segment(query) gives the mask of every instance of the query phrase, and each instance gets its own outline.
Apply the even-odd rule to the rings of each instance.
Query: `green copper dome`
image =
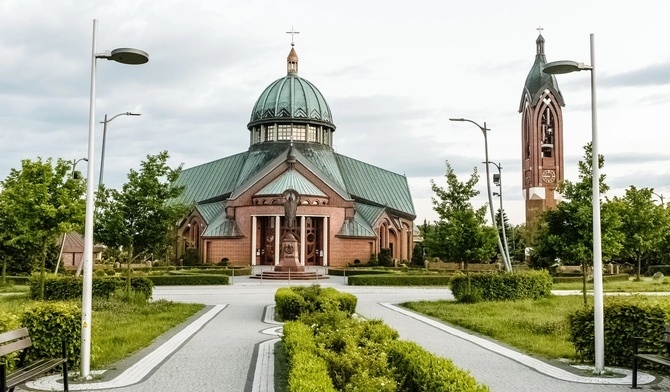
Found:
[[[324,123],[329,125],[333,124],[331,111],[321,92],[311,83],[293,73],[289,73],[288,75],[275,81],[264,90],[257,101],[252,111],[249,127],[262,122],[267,122],[287,120],[302,120],[312,122]]]

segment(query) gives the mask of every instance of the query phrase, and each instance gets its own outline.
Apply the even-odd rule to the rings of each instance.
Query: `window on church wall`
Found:
[[[261,138],[261,128],[254,128],[254,143],[260,143],[262,139]]]
[[[530,116],[527,110],[526,112],[525,119],[524,135],[525,151],[525,157],[526,159],[530,159],[531,152],[530,143],[530,129],[531,127]]]
[[[264,141],[274,141],[275,139],[275,125],[270,125],[265,128],[265,137]]]
[[[544,108],[542,116],[541,129],[540,140],[541,138],[541,150],[543,158],[551,158],[553,153],[554,147],[554,117],[550,107],[548,106]]]
[[[291,136],[292,126],[290,125],[278,125],[278,135],[277,140],[291,140]]]
[[[310,142],[316,142],[317,140],[317,128],[314,126],[309,125],[307,129],[307,141]]]
[[[294,125],[293,128],[293,140],[301,141],[305,141],[306,139],[306,130],[304,125]]]

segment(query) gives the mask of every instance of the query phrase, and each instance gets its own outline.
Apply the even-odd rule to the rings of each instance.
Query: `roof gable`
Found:
[[[290,189],[295,190],[299,195],[320,196],[326,196],[318,187],[313,184],[297,171],[292,168],[290,168],[255,194],[260,196],[271,195],[279,195]]]

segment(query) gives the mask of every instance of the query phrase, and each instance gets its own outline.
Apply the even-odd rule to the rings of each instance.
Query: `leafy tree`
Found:
[[[450,164],[447,162],[446,180],[447,188],[440,187],[431,179],[432,189],[436,196],[432,201],[434,210],[438,213],[440,219],[436,223],[429,242],[433,246],[432,254],[446,260],[464,264],[467,272],[469,261],[487,262],[495,255],[497,243],[495,229],[486,225],[486,217],[487,206],[485,205],[475,210],[469,201],[480,192],[475,189],[479,178],[476,167],[468,180],[460,183]]]
[[[593,257],[593,231],[592,188],[591,145],[587,144],[584,148],[584,159],[579,162],[579,181],[574,183],[566,180],[559,186],[558,190],[564,199],[556,208],[545,211],[540,219],[540,229],[534,242],[534,253],[535,263],[545,267],[552,264],[558,259],[567,264],[572,263],[582,264],[583,276],[584,300],[586,305],[586,272],[588,264],[592,265]],[[621,233],[618,229],[620,225],[619,218],[614,207],[611,203],[602,203],[601,208],[601,240],[603,260],[609,259],[621,250]],[[600,193],[603,194],[610,188],[604,183],[605,175],[601,174],[599,180]],[[599,168],[604,166],[604,158],[599,156]],[[543,262],[538,263],[538,259]]]
[[[84,218],[85,202],[82,197],[85,189],[83,182],[70,177],[71,163],[60,158],[54,163],[51,157],[45,161],[39,158],[35,161],[24,159],[20,170],[12,169],[8,177],[0,183],[3,190],[0,194],[0,226],[4,229],[0,234],[0,253],[5,261],[11,257],[14,262],[11,270],[28,272],[38,266],[41,274],[41,288],[40,299],[43,298],[45,268],[46,268],[49,249],[54,246],[61,234],[81,227]]]
[[[128,277],[128,291],[130,283],[130,264],[136,255],[145,255],[160,254],[169,246],[170,231],[177,219],[183,216],[186,212],[185,206],[167,202],[180,195],[184,187],[173,186],[181,171],[181,166],[174,169],[169,167],[166,163],[169,156],[166,150],[156,155],[147,155],[147,159],[141,163],[140,171],[130,170],[127,181],[120,190],[102,188],[98,193],[95,232],[96,241],[115,248],[122,248],[127,251]]]
[[[417,266],[423,267],[424,265],[424,253],[423,255],[424,248],[422,244],[418,243],[414,245],[411,261],[412,265]]]
[[[621,257],[634,261],[637,267],[637,278],[639,281],[643,261],[653,249],[658,248],[669,233],[670,221],[669,217],[663,206],[656,205],[652,197],[652,189],[646,188],[638,189],[632,185],[622,198],[615,197],[613,203],[616,203],[622,224],[623,240],[623,246],[621,250]]]

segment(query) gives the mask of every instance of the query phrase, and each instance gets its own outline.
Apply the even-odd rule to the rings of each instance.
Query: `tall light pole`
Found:
[[[602,269],[601,222],[600,212],[599,167],[599,157],[597,123],[596,84],[594,34],[590,34],[590,55],[591,65],[587,65],[573,61],[559,61],[548,63],[543,67],[543,72],[550,74],[561,74],[587,70],[591,72],[591,101],[592,123],[592,178],[593,238],[593,263],[594,285],[594,326],[595,360],[595,373],[599,374],[604,372],[604,315]]]
[[[492,198],[490,180],[489,166],[486,164],[487,191],[489,203],[491,217],[493,226],[496,231],[497,237],[498,247],[506,269],[509,273],[512,270],[509,261],[506,257],[505,253],[497,227],[494,214],[494,208],[492,202]],[[488,148],[487,133],[490,129],[486,128],[486,122],[484,122],[484,126],[481,126],[477,123],[471,120],[463,118],[450,118],[449,121],[469,122],[475,125],[480,128],[484,137],[485,151],[485,158],[486,162],[489,162],[488,153]]]
[[[503,240],[503,244],[505,249],[506,257],[511,267],[511,258],[510,258],[508,241],[506,235],[506,231],[504,217],[503,201],[502,182],[502,177],[501,172],[502,168],[500,164],[496,164],[495,162],[483,162],[489,164],[493,164],[498,170],[498,177],[494,173],[493,180],[494,184],[499,187],[499,193],[493,192],[493,196],[498,196],[500,201],[500,211],[502,231]]]
[[[81,161],[87,161],[89,160],[85,157],[78,159],[73,159],[71,176],[74,180],[75,173],[76,173],[75,169],[77,164]]]
[[[88,152],[86,206],[85,216],[84,249],[82,260],[83,268],[82,316],[81,335],[81,376],[88,379],[90,375],[91,325],[92,301],[93,241],[94,199],[94,135],[95,113],[96,63],[98,58],[103,58],[125,64],[143,64],[148,62],[148,54],[141,50],[129,48],[120,48],[106,53],[96,53],[97,48],[97,20],[93,19],[93,26],[91,69],[91,79],[88,140]]]
[[[98,190],[103,184],[104,161],[105,155],[106,138],[107,128],[107,124],[114,120],[116,118],[123,115],[130,116],[138,116],[142,115],[138,113],[124,112],[125,113],[120,113],[114,116],[109,119],[107,118],[107,114],[105,114],[105,119],[100,123],[104,124],[103,131],[103,136],[101,154],[100,171],[98,185]]]

